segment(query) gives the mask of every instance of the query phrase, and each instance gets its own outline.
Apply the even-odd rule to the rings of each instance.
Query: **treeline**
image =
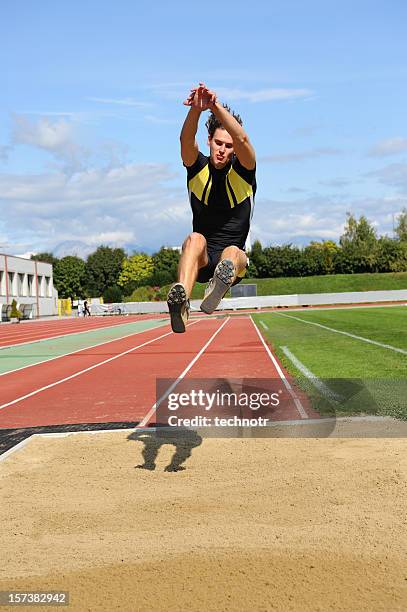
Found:
[[[37,253],[30,258],[53,264],[54,282],[60,298],[81,299],[87,297],[98,297],[103,296],[105,303],[121,302],[125,297],[129,298],[137,287],[146,286],[154,287],[154,293],[159,293],[159,287],[172,282],[176,277],[179,258],[179,251],[163,247],[158,252],[151,256],[139,252],[128,257],[122,248],[113,248],[101,245],[85,260],[75,255],[71,255],[59,258],[48,252]]]
[[[312,242],[308,246],[301,248],[290,244],[263,248],[259,241],[254,242],[250,255],[250,266],[247,275],[252,278],[285,277],[297,277],[332,274],[343,274],[385,272],[400,272],[407,271],[407,209],[403,209],[394,232],[396,237],[378,236],[375,228],[363,215],[357,220],[352,214],[348,213],[344,231],[338,244],[332,241]]]
[[[407,271],[407,209],[403,209],[397,220],[394,238],[379,236],[373,225],[363,215],[358,219],[348,213],[344,231],[338,244],[332,241],[312,242],[307,247],[298,247],[291,244],[263,247],[259,241],[254,242],[250,255],[250,263],[248,274],[249,278],[296,277],[345,273],[400,272]],[[165,299],[165,290],[159,288],[175,281],[180,254],[177,250],[163,247],[151,256],[144,253],[126,254],[123,249],[100,246],[84,260],[76,256],[68,256],[58,259],[51,253],[39,253],[31,258],[54,264],[54,283],[61,298],[103,297],[106,302],[119,302],[125,300]]]

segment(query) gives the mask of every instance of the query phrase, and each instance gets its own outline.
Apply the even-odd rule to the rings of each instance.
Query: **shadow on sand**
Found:
[[[172,472],[181,471],[187,469],[182,464],[191,456],[193,448],[198,447],[202,442],[202,438],[195,431],[184,428],[171,428],[165,427],[159,424],[152,424],[149,428],[137,430],[132,433],[128,436],[128,440],[140,442],[144,444],[142,452],[144,463],[136,466],[136,468],[148,470],[152,471],[156,469],[156,461],[160,448],[164,445],[172,445],[176,448],[170,463],[163,471]]]

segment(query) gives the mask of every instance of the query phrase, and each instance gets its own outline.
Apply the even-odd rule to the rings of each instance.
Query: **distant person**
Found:
[[[221,300],[231,286],[237,284],[245,274],[248,261],[245,251],[245,243],[248,235],[256,190],[255,172],[256,168],[255,152],[243,127],[241,118],[227,106],[218,102],[216,95],[202,83],[193,89],[184,104],[190,108],[181,131],[181,157],[187,172],[187,185],[193,216],[193,232],[184,240],[178,271],[178,281],[171,286],[167,299],[173,332],[183,333],[189,316],[189,299],[195,282],[208,282],[200,309],[209,315],[217,308]],[[207,121],[209,157],[201,153],[195,138],[201,113],[207,110],[212,111]]]
[[[91,314],[90,309],[89,309],[87,300],[85,300],[83,304],[83,316],[85,317],[88,316],[86,315],[91,316]]]

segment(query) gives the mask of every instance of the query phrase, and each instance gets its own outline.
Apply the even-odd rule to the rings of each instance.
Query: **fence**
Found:
[[[232,298],[226,298],[222,300],[217,310],[257,309],[275,307],[294,307],[343,304],[353,304],[407,301],[407,290],[390,290],[388,291],[348,292],[340,293],[304,294],[273,296],[267,296]],[[127,303],[104,305],[92,305],[92,314],[120,314],[135,314],[168,312],[167,302],[127,302]],[[199,310],[201,300],[191,300],[191,310]]]

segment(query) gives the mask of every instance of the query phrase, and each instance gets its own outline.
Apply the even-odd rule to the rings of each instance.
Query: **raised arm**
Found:
[[[248,136],[243,128],[233,116],[233,115],[224,108],[222,104],[215,100],[213,104],[210,108],[222,125],[232,138],[233,142],[234,151],[239,161],[246,169],[251,170],[255,168],[256,162],[255,151],[249,140]]]
[[[183,104],[190,107],[189,111],[183,125],[180,136],[181,146],[181,156],[183,161],[186,166],[190,166],[194,164],[198,156],[199,150],[196,140],[196,135],[198,128],[199,119],[202,112],[212,107],[216,97],[214,93],[209,91],[203,83],[200,83],[199,86],[192,89],[188,97]]]
[[[195,137],[197,132],[199,120],[201,114],[200,110],[192,106],[189,111],[186,117],[180,134],[181,150],[181,156],[185,166],[192,166],[195,162],[198,156],[199,151],[198,144]]]

